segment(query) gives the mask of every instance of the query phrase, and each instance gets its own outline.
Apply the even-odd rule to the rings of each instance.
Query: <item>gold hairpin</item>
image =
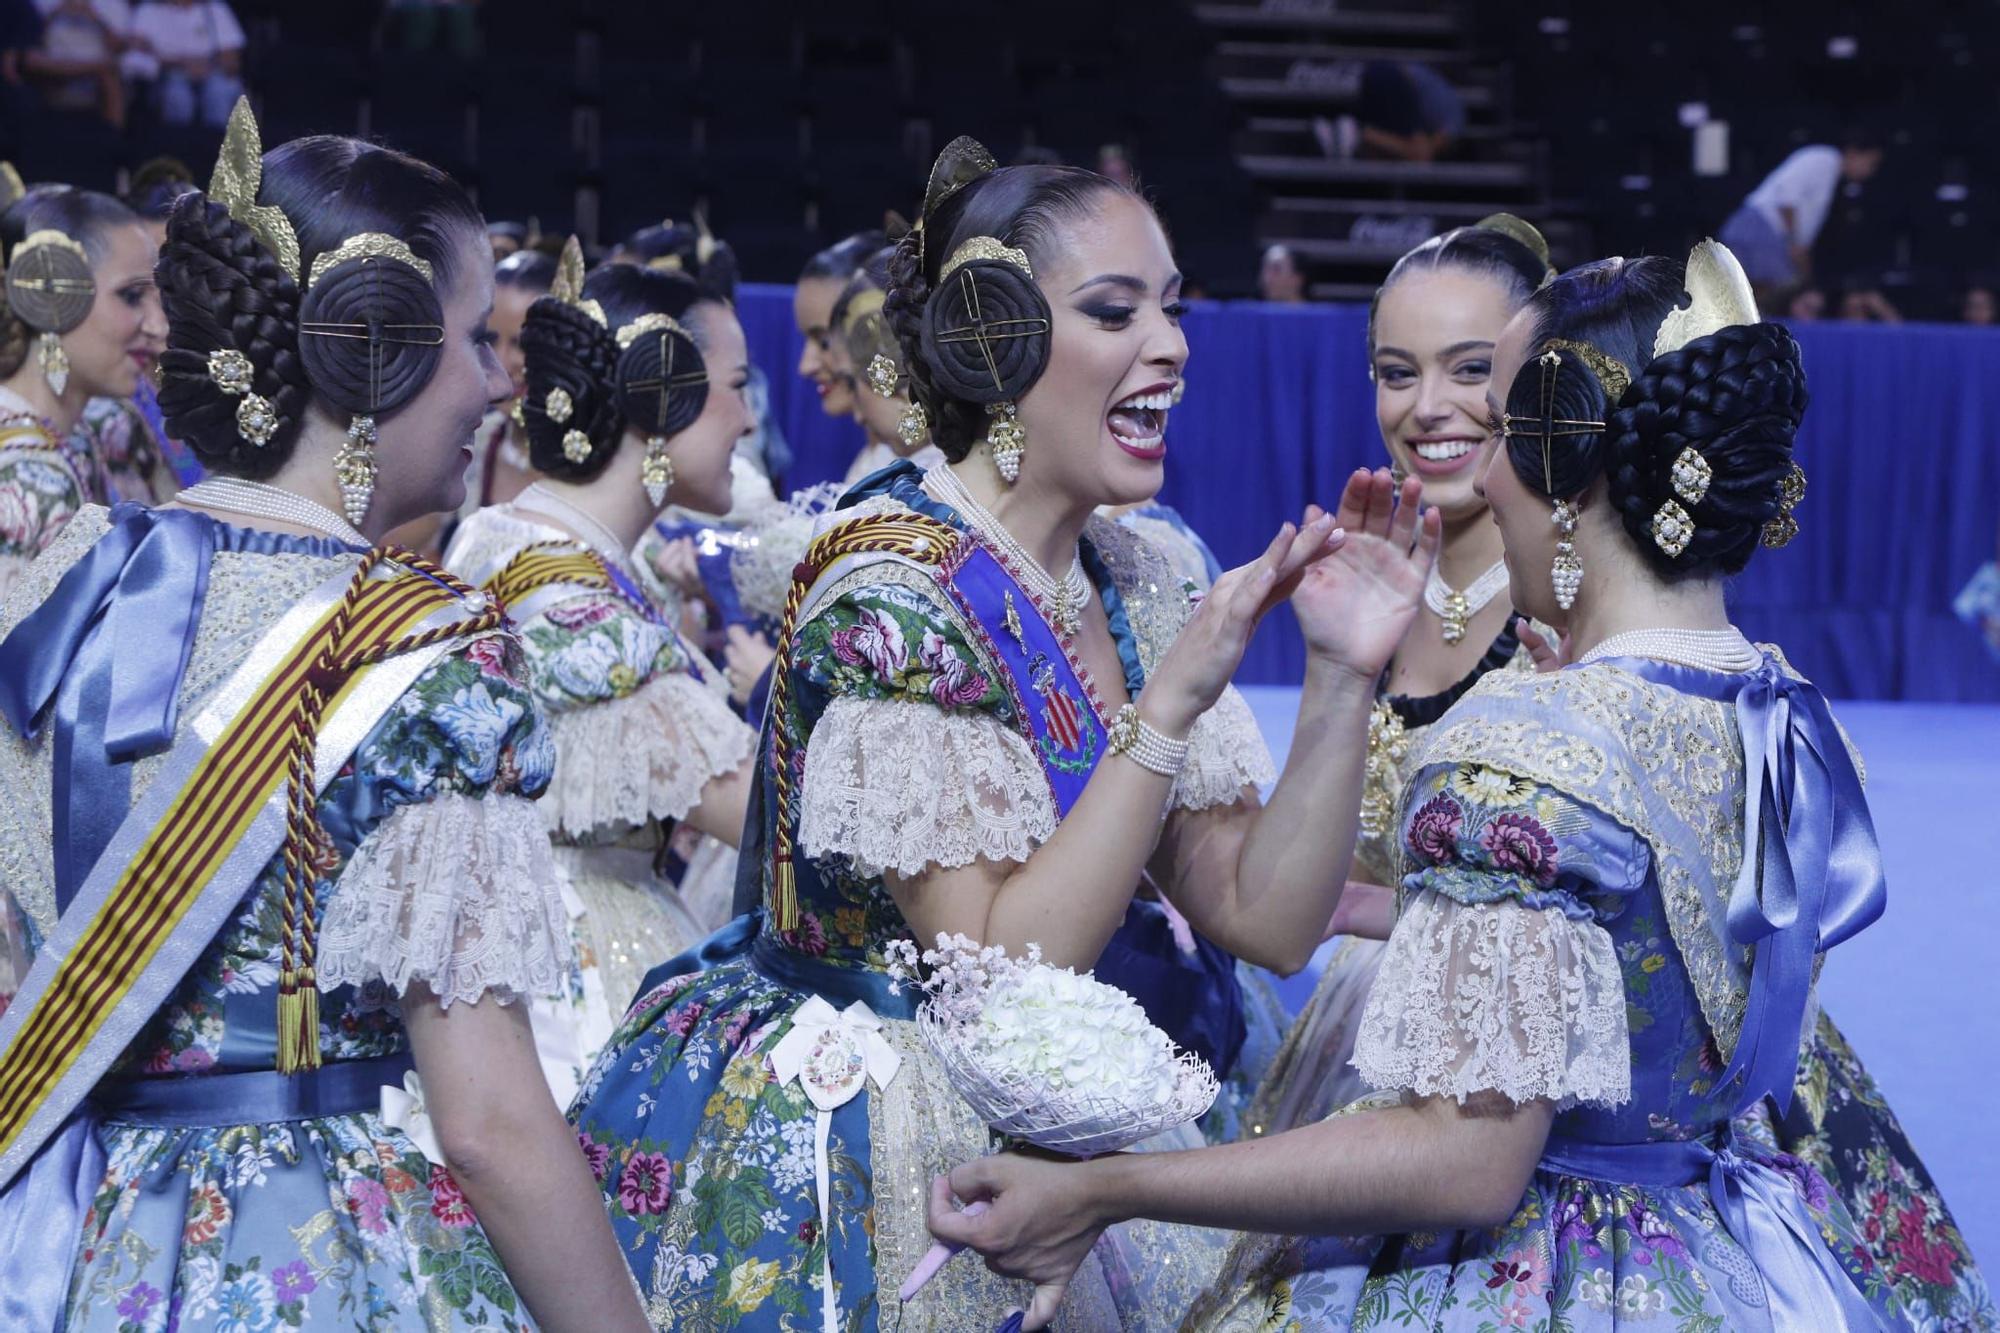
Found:
[[[1631,384],[1630,372],[1625,366],[1594,346],[1583,342],[1565,339],[1553,339],[1544,345],[1550,350],[1572,352],[1587,366],[1599,382],[1609,405],[1616,407]]]
[[[377,232],[363,232],[348,238],[332,250],[322,252],[314,259],[306,285],[307,291],[314,287],[328,271],[342,263],[355,259],[387,259],[405,264],[421,275],[428,284],[436,284],[432,264],[417,256],[405,242],[393,236]]]
[[[663,331],[677,333],[693,339],[686,328],[671,316],[660,312],[651,312],[639,316],[617,329],[614,336],[618,346],[622,349],[628,348],[640,337],[649,332]]]
[[[225,205],[231,217],[247,227],[288,276],[298,283],[301,276],[301,251],[294,228],[282,210],[274,205],[261,205],[256,202],[261,183],[263,152],[258,128],[247,96],[239,97],[229,117],[225,136],[208,191],[209,198]]]

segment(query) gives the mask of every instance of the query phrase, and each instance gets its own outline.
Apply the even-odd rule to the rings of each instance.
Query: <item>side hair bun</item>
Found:
[[[945,265],[939,282],[927,297],[921,325],[921,349],[935,385],[955,397],[978,405],[1016,400],[1040,378],[1048,363],[1052,334],[1052,313],[1022,254],[984,236],[968,241]]]
[[[340,412],[356,414],[390,413],[415,398],[434,373],[442,355],[444,311],[430,279],[411,261],[385,255],[357,254],[322,267],[326,254],[317,259],[300,307],[300,355],[310,384]]]
[[[687,331],[676,322],[662,315],[646,315],[619,330],[616,340],[622,347],[615,369],[616,396],[623,419],[650,437],[679,435],[700,416],[711,389],[704,358]]]

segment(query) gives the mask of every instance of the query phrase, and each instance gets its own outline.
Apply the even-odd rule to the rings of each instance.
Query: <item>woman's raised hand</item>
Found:
[[[1149,723],[1174,736],[1184,735],[1195,719],[1215,703],[1237,669],[1252,633],[1263,616],[1300,586],[1301,577],[1340,549],[1345,538],[1333,515],[1311,505],[1299,525],[1285,523],[1260,558],[1220,575],[1174,642],[1142,693],[1141,712]]]
[[[1387,470],[1357,471],[1348,481],[1336,518],[1346,536],[1338,549],[1300,569],[1290,596],[1311,656],[1372,681],[1379,675],[1410,626],[1439,546],[1440,520],[1436,510],[1421,508],[1421,483],[1412,477],[1398,486]]]

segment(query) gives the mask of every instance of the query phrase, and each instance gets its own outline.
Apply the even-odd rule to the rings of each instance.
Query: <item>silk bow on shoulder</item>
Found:
[[[51,596],[22,620],[0,646],[0,711],[21,737],[34,739],[54,706],[55,862],[58,909],[69,902],[129,807],[129,761],[167,748],[175,738],[178,692],[200,619],[215,542],[213,521],[187,510],[155,510],[123,502],[112,510],[110,527],[61,580]]]

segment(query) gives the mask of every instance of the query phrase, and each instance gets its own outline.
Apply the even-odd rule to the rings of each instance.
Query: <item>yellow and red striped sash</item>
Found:
[[[571,541],[535,543],[519,551],[482,585],[483,590],[510,609],[534,592],[555,585],[573,586],[599,590],[620,591],[601,558]]]
[[[867,555],[889,555],[928,566],[939,566],[964,536],[948,523],[915,512],[866,515],[841,523],[812,540],[794,572],[779,636],[779,659],[772,678],[770,712],[773,723],[770,771],[775,790],[775,816],[768,906],[774,927],[782,932],[797,928],[799,917],[792,833],[793,753],[797,741],[788,732],[789,681],[799,617],[811,591],[834,565],[846,558]]]
[[[373,578],[370,571],[387,556],[378,550],[365,558],[346,594],[315,621],[202,753],[106,893],[97,897],[97,906],[45,981],[24,987],[17,1001],[33,1001],[0,1059],[0,1158],[7,1155],[42,1103],[54,1092],[136,984],[281,786],[297,775],[301,732],[310,740],[321,717],[350,695],[369,667],[393,655],[496,628],[501,614],[467,602],[470,589],[404,552],[394,558],[423,570]],[[454,605],[471,612],[419,631],[420,624]],[[288,835],[287,860],[295,855]]]

